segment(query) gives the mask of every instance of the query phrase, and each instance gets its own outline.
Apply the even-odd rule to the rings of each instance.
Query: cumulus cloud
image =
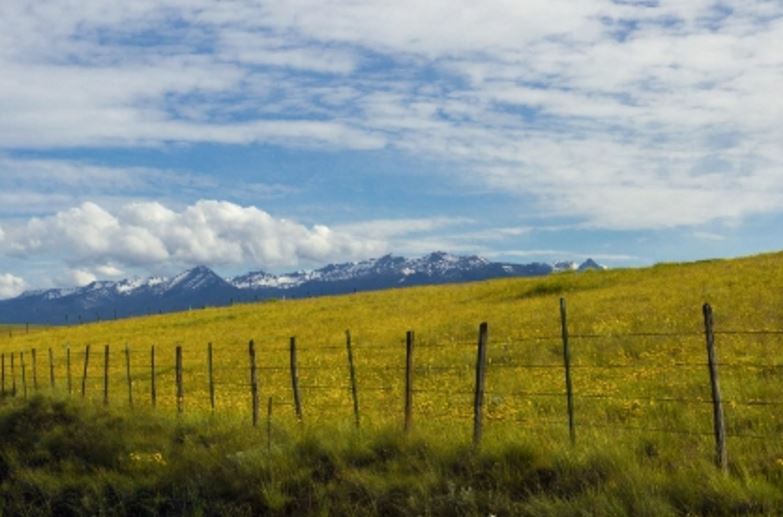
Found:
[[[0,274],[0,299],[12,298],[22,293],[26,288],[26,283],[23,279],[11,274],[6,273],[4,274]]]
[[[380,240],[362,239],[344,231],[335,231],[323,225],[306,226],[290,220],[275,218],[259,208],[218,201],[203,200],[178,211],[156,202],[131,203],[111,211],[95,203],[88,202],[48,217],[34,218],[20,224],[4,226],[6,235],[2,250],[6,255],[21,257],[55,255],[73,266],[73,280],[83,283],[93,280],[95,272],[103,276],[120,276],[122,266],[151,267],[172,264],[192,265],[197,264],[217,265],[250,264],[261,267],[293,266],[303,262],[321,262],[329,260],[371,256],[385,251],[385,243]]]

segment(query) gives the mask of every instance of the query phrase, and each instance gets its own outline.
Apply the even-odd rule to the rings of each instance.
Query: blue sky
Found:
[[[256,268],[277,272],[394,253],[412,256],[439,250],[518,262],[595,259],[614,267],[740,255],[779,249],[783,214],[783,4],[778,0],[707,1],[517,0],[466,1],[292,0],[288,2],[179,0],[124,2],[50,0],[34,3],[12,0],[0,4],[0,297],[14,296],[24,289],[78,284],[133,275],[168,274],[201,263],[228,275]]]

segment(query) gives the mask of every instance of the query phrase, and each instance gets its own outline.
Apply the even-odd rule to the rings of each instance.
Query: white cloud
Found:
[[[78,269],[69,270],[67,275],[62,279],[64,284],[70,286],[78,286],[76,287],[84,286],[96,281],[97,279],[96,275],[89,271]]]
[[[251,264],[259,267],[286,266],[354,257],[362,258],[380,253],[386,250],[384,241],[359,238],[345,231],[334,231],[323,225],[306,226],[286,219],[276,219],[261,209],[224,202],[203,200],[178,211],[150,202],[132,203],[110,211],[94,203],[88,202],[48,217],[34,218],[20,224],[6,224],[3,250],[6,255],[25,257],[55,255],[74,267],[75,280],[86,283],[97,273],[102,276],[120,276],[120,266],[153,267],[172,264],[191,265]]]
[[[26,283],[23,279],[11,274],[6,273],[4,274],[0,274],[0,299],[12,298],[22,293],[26,288]]]
[[[134,2],[132,6],[95,0],[54,0],[29,7],[23,2],[3,2],[0,16],[0,148],[161,145],[172,142],[265,143],[345,149],[375,149],[385,147],[458,163],[451,173],[464,182],[538,200],[530,209],[545,215],[570,215],[590,225],[616,229],[672,227],[781,211],[783,195],[783,100],[778,91],[783,80],[783,5],[775,0],[616,2],[609,0],[503,0],[355,1],[336,0],[246,1],[174,0]],[[143,33],[151,45],[136,44],[133,36]]]
[[[100,265],[95,268],[97,274],[103,277],[119,278],[125,274],[123,270],[113,265],[109,264],[103,264],[105,265]]]

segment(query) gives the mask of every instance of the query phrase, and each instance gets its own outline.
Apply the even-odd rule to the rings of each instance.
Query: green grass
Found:
[[[5,400],[0,410],[0,511],[5,515],[147,515],[170,514],[201,515],[520,515],[735,515],[741,513],[776,514],[783,506],[783,466],[765,476],[736,471],[724,476],[702,459],[673,455],[660,443],[644,441],[629,449],[604,438],[574,447],[553,447],[551,443],[529,437],[515,441],[489,442],[476,452],[460,441],[433,441],[387,429],[360,434],[349,428],[287,430],[273,425],[271,447],[267,449],[265,426],[251,431],[235,420],[205,417],[177,419],[147,412],[123,413],[36,397],[27,402]]]

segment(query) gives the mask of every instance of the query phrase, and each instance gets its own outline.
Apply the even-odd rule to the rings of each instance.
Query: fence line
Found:
[[[253,340],[249,341],[250,382],[227,381],[220,375],[248,371],[241,364],[223,365],[214,357],[213,342],[207,343],[206,366],[184,368],[182,344],[176,345],[173,366],[157,367],[155,344],[151,345],[149,361],[131,361],[131,349],[127,342],[119,360],[124,360],[125,375],[114,376],[114,382],[127,382],[127,408],[134,408],[134,386],[149,382],[149,403],[153,408],[158,404],[158,382],[173,382],[177,413],[185,412],[184,377],[188,377],[189,400],[206,389],[210,410],[215,411],[220,401],[218,387],[228,387],[249,390],[251,399],[252,425],[257,427],[260,413],[260,373],[290,376],[291,401],[268,400],[267,425],[271,420],[271,405],[290,408],[298,423],[304,420],[304,406],[313,407],[308,413],[315,421],[319,412],[331,409],[353,409],[354,426],[359,430],[361,422],[359,392],[374,392],[399,397],[402,429],[409,431],[417,412],[415,403],[422,395],[437,395],[443,408],[464,404],[465,416],[472,410],[474,447],[481,443],[485,424],[501,418],[491,404],[504,403],[506,399],[565,399],[565,416],[552,421],[567,429],[571,443],[575,443],[579,429],[611,429],[679,435],[713,436],[715,440],[715,463],[722,469],[727,468],[727,439],[781,438],[762,434],[728,432],[724,406],[767,408],[783,406],[783,401],[766,397],[724,398],[720,390],[719,372],[722,368],[779,371],[783,364],[718,360],[715,348],[721,336],[783,336],[783,330],[764,329],[746,330],[715,330],[710,305],[704,305],[704,331],[640,332],[606,334],[570,333],[565,300],[561,300],[560,311],[561,336],[507,336],[494,345],[505,347],[522,342],[561,341],[563,362],[510,361],[492,356],[487,323],[480,324],[478,342],[449,338],[444,342],[416,342],[417,357],[430,349],[476,346],[475,362],[458,365],[438,365],[414,360],[414,331],[408,331],[398,343],[353,342],[350,331],[345,332],[345,345],[298,345],[296,337],[291,337],[287,346],[257,346]],[[575,388],[574,372],[651,369],[705,369],[704,386],[709,379],[710,393],[705,397],[629,395],[611,391],[586,392]],[[580,401],[639,402],[712,407],[712,432],[576,421],[577,408]],[[572,357],[574,341],[600,339],[683,338],[706,338],[706,361],[680,361],[592,362]],[[16,397],[18,373],[23,397],[28,395],[28,365],[33,392],[46,391],[45,383],[38,385],[36,349],[0,353],[0,395]],[[498,370],[543,371],[564,375],[565,385],[562,391],[498,390],[486,387],[487,372]],[[86,343],[82,356],[81,399],[88,398],[88,385],[103,380],[102,399],[105,405],[122,390],[111,390],[110,370],[112,357],[108,343],[104,347],[103,364],[92,367],[90,360],[91,345]],[[340,350],[347,352],[347,377],[336,376],[330,383],[308,378],[319,372],[337,373],[333,366],[299,364],[297,355]],[[56,381],[56,370],[65,368],[65,387],[69,396],[72,392],[71,347],[65,346],[65,361],[57,362],[53,347],[48,347],[49,389],[52,394],[63,388]],[[361,366],[356,359],[376,351],[393,351],[401,361],[387,366]],[[450,373],[465,374],[463,388],[428,387],[428,382]],[[378,372],[387,374],[395,381],[376,384],[359,381],[360,372]],[[342,404],[308,399],[309,393],[343,393]],[[283,352],[289,353],[288,365],[263,363],[264,353]],[[427,419],[440,419],[432,404],[423,404],[421,410]],[[511,418],[514,423],[544,424],[548,421],[540,417],[530,420]],[[476,378],[473,390],[465,390],[471,370]],[[467,407],[467,399],[451,399],[473,395],[472,405]],[[16,353],[19,357],[19,373],[15,364]],[[25,352],[32,362],[25,363]],[[305,382],[301,382],[300,373],[306,376]]]

